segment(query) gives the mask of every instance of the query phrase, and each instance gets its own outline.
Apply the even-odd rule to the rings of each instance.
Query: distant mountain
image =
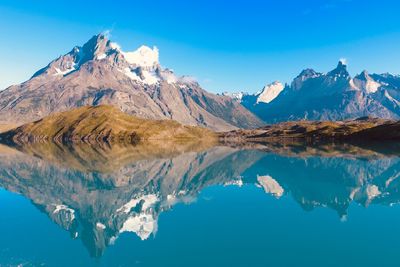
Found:
[[[340,61],[337,67],[333,70],[325,74],[316,71],[312,69],[305,69],[294,79],[290,85],[284,86],[278,82],[266,87],[259,93],[253,95],[242,93],[243,97],[238,101],[265,121],[269,123],[296,120],[339,120],[352,119],[367,116],[389,119],[400,119],[400,76],[389,74],[370,74],[366,71],[352,78],[348,72],[347,67],[344,63]]]
[[[237,102],[226,96],[219,96],[209,93],[202,89],[198,83],[188,76],[178,77],[170,70],[161,67],[159,61],[159,51],[155,48],[151,48],[144,46],[133,52],[124,52],[117,44],[112,42],[102,33],[93,37],[81,47],[75,47],[68,53],[54,60],[48,65],[35,73],[31,79],[21,84],[12,86],[0,92],[0,123],[23,123],[33,121],[55,112],[65,111],[80,106],[107,104],[115,106],[127,113],[150,119],[171,119],[187,125],[196,125],[203,126],[216,130],[227,130],[239,127],[244,128],[250,128],[261,126],[262,122],[254,115]]]
[[[258,92],[254,94],[250,94],[246,92],[223,92],[222,94],[223,96],[227,96],[240,103],[247,107],[251,107],[257,104],[262,103],[269,103],[277,97],[282,91],[285,87],[283,84],[278,81],[273,82],[273,83],[266,85],[263,89]]]
[[[285,87],[283,84],[278,81],[273,82],[273,83],[266,85],[263,89],[256,93],[255,94],[241,93],[242,97],[239,99],[234,99],[246,107],[251,110],[256,106],[260,104],[267,104],[271,102],[282,92]]]
[[[231,98],[236,101],[241,102],[243,98],[244,97],[248,95],[247,93],[243,92],[232,92],[234,93],[227,92],[223,92],[222,94],[223,96],[227,96]]]

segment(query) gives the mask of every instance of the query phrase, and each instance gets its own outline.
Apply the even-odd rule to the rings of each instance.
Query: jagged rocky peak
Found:
[[[368,73],[365,69],[363,72],[358,75],[354,77],[353,82],[355,88],[359,90],[363,91],[367,93],[374,93],[378,91],[379,87],[381,87],[381,85],[380,83],[375,81]]]
[[[164,80],[170,83],[175,83],[181,80],[169,69],[162,69],[159,63],[159,50],[155,47],[151,48],[144,45],[140,46],[137,50],[129,52],[124,52],[118,44],[109,40],[106,35],[101,33],[92,37],[82,46],[76,46],[68,53],[51,62],[49,65],[35,73],[33,77],[44,75],[61,78],[81,68],[81,66],[87,63],[103,61],[113,67],[118,71],[126,75],[126,77],[137,82],[152,85]],[[184,83],[184,78],[181,83]]]
[[[296,77],[298,78],[302,78],[304,79],[309,78],[313,78],[319,76],[320,76],[321,73],[316,72],[314,69],[308,68],[301,71],[301,73]]]
[[[118,51],[111,41],[103,34],[99,34],[94,36],[90,39],[82,46],[76,46],[68,53],[54,60],[48,65],[34,74],[33,77],[36,77],[42,75],[51,76],[62,77],[67,75],[77,70],[84,64],[90,61],[96,60],[100,60],[104,59],[111,54],[118,53]]]
[[[273,101],[267,102],[259,101],[257,94],[251,95],[244,97],[241,103],[247,108],[252,111],[260,118],[269,123],[273,123],[292,120],[341,120],[352,119],[364,116],[371,116],[379,118],[392,119],[398,119],[400,115],[400,76],[389,74],[369,74],[366,70],[353,78],[349,74],[345,60],[340,60],[336,68],[327,73],[321,73],[317,72],[313,69],[304,69],[293,81],[290,86],[286,86],[280,94]]]
[[[347,65],[345,61],[344,60],[340,60],[336,68],[333,70],[327,73],[327,76],[332,77],[336,78],[335,79],[339,78],[350,79],[350,75],[348,71],[347,70]]]
[[[111,51],[115,50],[108,39],[104,34],[99,34],[94,36],[91,39],[83,45],[82,49],[83,57],[83,62],[81,63],[88,61],[88,60],[101,59],[105,58],[110,52]]]
[[[284,89],[285,87],[281,82],[277,81],[274,82],[265,86],[261,91],[256,94],[257,99],[256,103],[269,103],[273,101]]]
[[[323,74],[318,72],[317,72],[313,69],[309,68],[308,69],[304,69],[293,81],[291,86],[293,90],[299,90],[302,86],[304,82],[310,79],[312,79],[320,77]]]
[[[128,52],[123,51],[120,46],[116,43],[111,41],[103,34],[99,34],[92,37],[88,42],[83,45],[82,49],[85,59],[90,60],[101,60],[114,53],[121,54],[125,60],[131,67],[154,68],[159,66],[159,50],[155,47],[151,48],[144,45],[140,46],[137,50]]]
[[[96,59],[100,60],[105,58],[109,55],[115,53],[121,55],[128,65],[132,68],[140,67],[146,70],[156,70],[159,66],[159,51],[157,47],[150,48],[150,47],[144,45],[140,46],[137,50],[125,52],[121,48],[117,43],[110,41],[104,34],[100,34],[93,37],[83,46],[83,50],[84,54],[88,54],[91,61]]]
[[[370,80],[372,78],[369,75],[367,70],[365,70],[363,71],[359,74],[355,76],[355,79],[358,79],[364,81]]]

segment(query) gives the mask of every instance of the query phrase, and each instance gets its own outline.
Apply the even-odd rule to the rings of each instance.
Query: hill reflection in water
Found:
[[[366,207],[377,204],[390,205],[400,202],[399,184],[400,160],[395,151],[380,147],[371,148],[348,145],[330,145],[314,147],[295,145],[286,146],[260,145],[244,148],[239,148],[224,146],[206,147],[196,144],[181,144],[153,146],[131,146],[105,145],[101,146],[79,145],[64,146],[53,144],[33,144],[28,146],[13,148],[2,146],[0,150],[0,186],[9,191],[21,194],[31,200],[33,204],[61,227],[70,232],[71,238],[81,239],[92,257],[100,257],[108,246],[113,245],[123,232],[134,232],[141,240],[145,240],[158,231],[158,221],[160,214],[169,210],[178,203],[192,203],[201,191],[210,186],[235,186],[240,187],[255,186],[276,198],[287,196],[293,199],[307,212],[319,207],[333,209],[338,215],[338,219],[346,220],[349,205],[353,202]]]

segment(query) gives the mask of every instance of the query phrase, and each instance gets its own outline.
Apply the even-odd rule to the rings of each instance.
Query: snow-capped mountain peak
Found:
[[[241,92],[231,92],[233,93],[227,92],[223,92],[222,94],[223,96],[227,96],[240,103],[242,100],[244,96],[248,95],[247,93]]]
[[[68,75],[81,68],[82,65],[92,62],[98,62],[104,66],[108,65],[110,67],[117,70],[119,73],[123,73],[128,78],[133,81],[149,85],[153,85],[162,81],[170,83],[175,83],[180,82],[185,83],[183,79],[178,78],[170,69],[162,69],[159,63],[159,50],[155,47],[151,48],[142,44],[136,51],[126,52],[121,49],[121,46],[114,42],[112,42],[103,34],[99,34],[94,36],[81,47],[79,46],[74,47],[70,52],[52,61],[49,65],[35,73],[33,77],[43,74],[59,79]]]
[[[315,70],[308,68],[310,69],[304,69],[293,81],[291,86],[293,90],[298,90],[302,87],[304,82],[310,79],[312,79],[320,77],[323,74],[318,72],[315,71]]]
[[[257,99],[256,103],[269,103],[275,99],[283,90],[284,89],[284,85],[278,81],[276,81],[271,84],[265,86],[261,91],[256,94]]]
[[[310,78],[314,78],[319,76],[322,74],[317,72],[313,69],[309,68],[308,69],[304,69],[297,77],[298,78],[303,78],[303,80]]]
[[[94,36],[90,39],[82,46],[76,46],[68,53],[54,60],[48,65],[37,72],[32,77],[36,77],[43,74],[52,76],[57,77],[62,77],[67,75],[77,70],[84,64],[90,61],[96,60],[100,60],[104,59],[110,55],[114,53],[118,52],[111,44],[111,43],[104,34],[99,34]]]
[[[277,99],[266,105],[258,105],[260,101],[254,98],[255,96],[244,99],[241,103],[265,121],[272,123],[291,120],[344,120],[367,116],[392,119],[398,119],[400,116],[400,76],[388,74],[370,74],[366,71],[352,78],[347,70],[346,64],[341,60],[335,69],[325,74],[317,72],[311,69],[303,70],[293,81],[291,85],[286,87]]]
[[[369,94],[370,93],[374,93],[378,91],[379,87],[383,86],[378,82],[377,82],[369,75],[367,71],[364,70],[363,72],[355,77],[354,76],[353,83],[356,88]]]
[[[113,49],[110,44],[112,44],[104,34],[99,34],[94,36],[87,42],[82,46],[81,53],[83,56],[81,59],[80,65],[90,60],[101,59],[105,58]]]
[[[119,49],[118,51],[122,54],[128,65],[128,67],[125,67],[122,71],[128,77],[133,80],[147,84],[151,85],[157,83],[161,81],[166,81],[169,83],[175,83],[179,80],[172,71],[168,69],[164,70],[160,67],[159,62],[159,50],[155,47],[151,48],[143,45],[136,50],[131,52],[125,52],[120,49],[118,45],[115,46]]]
[[[141,47],[140,47],[136,50],[132,52],[123,52],[121,51],[125,58],[129,64],[144,67],[153,67],[159,64],[159,51],[157,47],[153,47],[153,49],[147,46],[142,45]]]
[[[236,101],[245,105],[255,105],[261,103],[265,103],[267,104],[271,102],[283,91],[285,87],[281,82],[277,81],[267,85],[261,90],[254,94],[250,94],[243,92],[232,92],[234,93],[227,92],[223,92],[222,94],[223,96],[227,96],[231,98]]]
[[[400,87],[400,75],[397,75],[389,73],[384,73],[382,74],[375,74],[369,75],[377,82],[379,82],[382,86],[389,87],[395,89],[399,89]]]

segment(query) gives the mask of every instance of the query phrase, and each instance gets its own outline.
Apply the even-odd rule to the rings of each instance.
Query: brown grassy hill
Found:
[[[380,140],[391,139],[400,139],[400,124],[392,121],[379,119],[361,118],[356,120],[340,121],[307,121],[287,122],[270,125],[254,130],[236,130],[220,134],[220,139],[227,142],[253,141],[257,142],[270,141],[284,141],[300,139],[314,141],[343,141],[380,139]]]
[[[81,141],[90,142],[123,142],[136,143],[140,141],[150,141],[171,140],[175,141],[196,140],[204,140],[211,142],[216,139],[215,133],[205,128],[190,126],[184,126],[175,121],[169,120],[148,120],[135,117],[122,112],[115,107],[102,105],[104,106],[90,106],[73,109],[69,111],[54,114],[37,121],[23,125],[0,135],[3,142],[12,141],[16,143],[47,141],[63,142],[68,141],[77,142]]]

